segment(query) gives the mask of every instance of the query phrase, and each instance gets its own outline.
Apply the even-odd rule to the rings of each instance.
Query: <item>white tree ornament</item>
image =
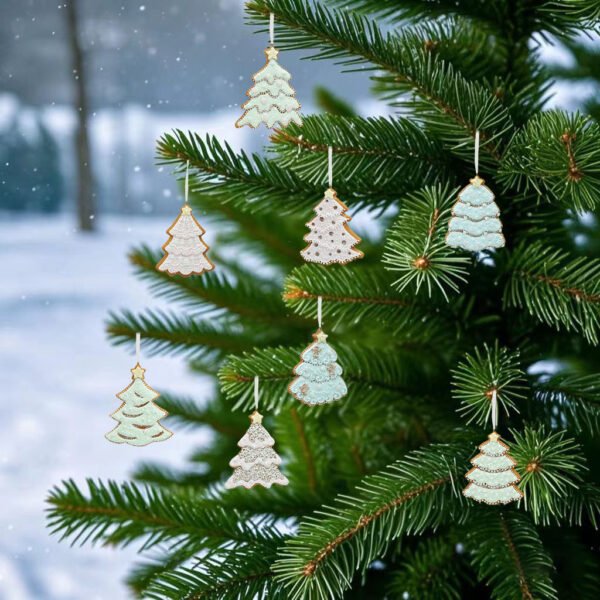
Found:
[[[160,396],[157,392],[147,385],[144,378],[145,371],[138,362],[132,370],[132,381],[129,386],[116,395],[122,402],[121,406],[110,416],[118,422],[117,426],[105,435],[106,439],[112,442],[121,444],[125,443],[134,446],[144,446],[154,442],[165,441],[174,434],[160,424],[159,420],[165,417],[169,414],[153,402]]]
[[[500,436],[495,431],[488,436],[488,440],[479,446],[481,452],[470,461],[473,467],[465,476],[470,483],[463,491],[464,496],[479,502],[491,505],[506,504],[519,500],[523,497],[523,492],[516,486],[521,478],[514,468],[517,462],[508,454],[509,447],[500,440]]]
[[[214,265],[205,254],[209,249],[202,239],[205,231],[192,214],[192,209],[187,203],[181,208],[181,212],[166,232],[171,237],[162,247],[165,253],[163,257],[156,266],[157,270],[169,273],[171,275],[180,275],[184,276],[197,275],[214,269]]]
[[[287,126],[291,121],[302,126],[302,120],[299,113],[300,105],[295,96],[295,92],[288,82],[292,79],[290,73],[280,66],[277,59],[279,51],[272,46],[265,50],[267,61],[264,67],[253,76],[255,84],[248,90],[247,95],[250,99],[241,106],[245,112],[236,123],[236,127],[240,128],[246,125],[256,129],[261,123],[272,129],[277,123],[281,126]]]
[[[305,261],[327,265],[332,264],[344,264],[363,257],[363,253],[355,247],[362,239],[354,233],[347,224],[352,218],[346,214],[347,206],[339,200],[334,189],[330,187],[326,190],[324,198],[314,209],[316,216],[306,224],[310,231],[304,236],[304,240],[310,243],[301,253]]]
[[[280,471],[281,458],[273,449],[275,441],[262,424],[263,416],[255,410],[250,417],[251,424],[245,435],[239,440],[238,445],[242,450],[228,463],[235,470],[225,484],[226,489],[231,489],[242,486],[248,489],[256,485],[270,488],[273,484],[288,485],[289,481]]]

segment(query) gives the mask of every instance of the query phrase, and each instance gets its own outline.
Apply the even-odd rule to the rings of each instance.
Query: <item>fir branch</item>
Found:
[[[579,600],[596,600],[600,586],[600,556],[589,547],[576,533],[562,530],[544,531],[544,544],[551,554],[556,567],[555,580],[559,598],[575,598]]]
[[[534,400],[543,407],[547,420],[555,420],[564,428],[569,428],[578,433],[584,432],[592,437],[600,433],[600,374],[588,375],[566,374],[563,373],[543,379],[534,384]]]
[[[509,278],[504,291],[504,306],[523,308],[539,320],[558,329],[563,327],[568,331],[578,331],[592,344],[598,344],[598,331],[600,323],[600,260],[581,257],[573,257],[566,251],[550,247],[539,241],[534,243],[522,244],[515,250],[507,266]]]
[[[544,200],[560,203],[577,211],[592,210],[597,206],[600,195],[600,148],[597,141],[600,136],[600,126],[589,118],[579,114],[570,115],[561,111],[550,111],[535,117],[514,137],[505,154],[499,173],[500,178],[507,188],[516,188],[525,192],[533,190]]]
[[[455,462],[465,460],[464,449],[451,446],[432,446],[424,450],[414,452],[379,474],[367,477],[357,489],[355,497],[339,496],[331,506],[323,508],[317,516],[307,517],[301,522],[297,535],[287,541],[279,553],[280,558],[272,565],[278,580],[285,583],[291,600],[310,597],[317,600],[341,597],[344,591],[349,588],[354,572],[361,569],[365,571],[374,559],[383,555],[392,541],[403,535],[420,533],[439,524],[447,518],[459,518],[462,497],[452,491],[454,481],[458,475]]]
[[[345,404],[352,405],[353,402],[366,403],[373,397],[390,396],[414,393],[423,394],[435,384],[433,377],[424,385],[424,376],[420,368],[421,360],[410,360],[410,353],[395,352],[382,354],[379,350],[356,345],[335,344],[335,348],[338,355],[340,364],[344,365],[344,380],[350,384],[348,397],[340,405],[341,410]],[[234,409],[252,410],[253,404],[253,382],[255,376],[259,376],[264,397],[260,405],[269,410],[279,410],[295,401],[288,391],[288,386],[294,377],[293,368],[298,363],[303,347],[290,348],[277,347],[261,349],[238,356],[230,356],[218,374],[222,391],[228,398],[235,400]],[[299,406],[300,411],[328,410],[337,406],[334,404],[329,407],[313,407]]]
[[[160,600],[170,599],[175,600],[218,600],[224,598],[235,600],[243,600],[247,598],[282,600],[286,599],[283,586],[275,580],[269,563],[277,557],[277,547],[273,545],[266,545],[259,550],[233,550],[203,557],[193,569],[183,567],[173,571],[167,571],[154,578],[145,591],[145,597]]]
[[[399,2],[375,0],[336,0],[337,4],[349,10],[356,9],[366,13],[375,13],[396,22],[408,21],[415,22],[454,15],[465,18],[501,33],[514,24],[516,15],[513,7],[503,2],[494,1],[486,3],[486,10],[482,12],[480,0],[403,0]],[[534,32],[547,33],[562,37],[575,35],[585,28],[597,28],[600,17],[600,10],[595,0],[543,0],[518,13],[520,39],[531,37]]]
[[[62,487],[54,487],[47,500],[50,505],[48,523],[52,533],[62,533],[62,539],[70,538],[73,544],[82,543],[128,544],[137,539],[143,539],[142,551],[165,541],[181,546],[194,540],[208,548],[232,543],[260,545],[264,540],[281,539],[276,529],[269,528],[269,521],[263,520],[264,530],[248,523],[243,514],[235,511],[204,507],[196,494],[182,491],[176,493],[172,490],[167,494],[152,488],[141,488],[132,483],[117,484],[111,481],[106,484],[87,479],[87,495],[71,480],[63,481]]]
[[[473,354],[466,354],[453,373],[453,397],[461,403],[459,410],[461,414],[468,418],[467,424],[475,423],[482,426],[487,426],[491,416],[491,402],[494,390],[497,396],[498,406],[508,417],[511,411],[519,412],[516,402],[524,400],[526,387],[524,373],[520,367],[519,352],[511,352],[505,348],[499,348],[497,342],[492,348],[484,344],[483,349],[475,348]]]
[[[161,392],[160,404],[169,414],[169,422],[176,423],[180,427],[191,427],[208,426],[213,432],[237,439],[243,434],[246,428],[246,421],[228,410],[228,406],[220,395],[207,403],[187,397],[183,397]]]
[[[511,452],[517,463],[517,470],[521,476],[520,487],[524,494],[523,502],[526,509],[531,512],[535,523],[549,524],[551,518],[557,519],[563,516],[567,498],[570,498],[570,488],[576,489],[582,481],[582,473],[587,470],[585,459],[581,454],[581,447],[563,432],[548,433],[544,427],[536,428],[526,427],[523,432],[511,431],[515,439],[515,444]]]
[[[234,210],[262,215],[269,212],[275,204],[279,209],[279,215],[292,216],[308,212],[322,194],[325,187],[301,179],[293,170],[280,166],[276,161],[268,160],[257,154],[249,156],[244,151],[237,154],[226,144],[222,144],[212,136],[203,137],[198,134],[177,130],[170,134],[166,134],[158,141],[158,153],[163,163],[190,163],[193,191],[215,201],[230,205]],[[379,208],[388,206],[393,202],[395,189],[393,183],[383,186],[356,189],[353,183],[341,181],[336,184],[337,191],[346,199],[352,198],[352,208],[374,207]]]
[[[345,327],[351,324],[354,329],[362,322],[369,328],[376,328],[378,323],[387,323],[399,344],[416,346],[427,345],[430,351],[452,347],[459,324],[447,310],[442,312],[435,302],[421,300],[408,293],[400,293],[392,288],[394,276],[379,266],[346,265],[339,268],[324,268],[314,265],[306,265],[295,270],[286,278],[283,297],[285,302],[298,314],[316,321],[318,297],[322,298],[323,320],[327,327]]]
[[[451,208],[455,201],[456,190],[452,190],[447,186],[427,187],[404,199],[398,219],[389,231],[383,261],[387,269],[400,275],[392,285],[401,292],[408,288],[418,296],[422,286],[430,298],[437,290],[447,301],[449,292],[458,292],[460,283],[466,282],[467,271],[465,267],[470,262],[469,258],[459,255],[445,244],[445,240]]]
[[[409,35],[384,34],[374,22],[352,12],[327,10],[322,4],[312,4],[304,0],[253,0],[247,4],[247,10],[253,22],[264,24],[272,12],[277,16],[276,22],[280,27],[277,36],[279,46],[285,49],[314,49],[313,57],[335,59],[344,65],[354,67],[367,63],[384,70],[389,74],[377,78],[392,88],[395,98],[401,92],[414,92],[420,99],[418,116],[447,140],[453,140],[456,148],[472,142],[476,130],[480,130],[483,155],[487,153],[497,162],[501,157],[500,141],[512,127],[510,116],[499,100],[483,85],[468,81],[449,63],[434,57],[418,36]]]
[[[425,183],[436,183],[454,176],[450,157],[441,144],[416,124],[406,119],[319,116],[310,115],[304,118],[302,127],[292,125],[273,134],[272,139],[279,164],[296,172],[300,177],[314,184],[324,184],[327,180],[327,153],[329,145],[333,147],[335,181],[342,180],[346,187],[355,186],[358,190],[370,187],[397,187],[396,197]]]
[[[537,531],[526,515],[513,511],[491,511],[485,507],[476,511],[470,521],[466,547],[479,580],[484,580],[491,587],[493,600],[558,600],[552,581],[552,560],[545,549]]]
[[[471,579],[462,556],[457,550],[457,537],[438,535],[438,537],[423,540],[419,542],[415,550],[403,553],[399,569],[392,572],[389,590],[394,598],[400,598],[404,595],[420,600],[461,600],[464,583]]]
[[[143,246],[130,254],[130,260],[135,266],[140,278],[150,282],[150,290],[158,297],[171,302],[180,302],[190,316],[210,316],[214,317],[230,314],[236,315],[243,322],[251,323],[262,322],[270,325],[290,327],[299,326],[304,329],[306,324],[303,320],[290,318],[282,302],[277,282],[267,282],[256,279],[250,271],[238,273],[235,278],[222,272],[209,272],[200,277],[174,277],[155,268],[161,254]]]
[[[123,311],[119,314],[111,313],[107,328],[109,336],[116,345],[133,344],[136,332],[140,332],[145,340],[145,349],[149,355],[161,354],[165,355],[183,355],[191,359],[202,360],[209,358],[219,361],[228,353],[238,353],[249,350],[254,347],[260,338],[267,344],[269,340],[276,342],[280,340],[281,333],[276,329],[270,329],[262,327],[251,330],[244,330],[238,323],[222,319],[217,323],[210,319],[197,319],[189,317],[181,317],[159,310],[147,310],[143,313],[136,315],[128,311]]]

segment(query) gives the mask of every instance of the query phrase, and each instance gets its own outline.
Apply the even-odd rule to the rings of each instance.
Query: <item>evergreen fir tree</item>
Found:
[[[247,7],[251,22],[264,31],[270,12],[275,13],[281,50],[308,50],[313,58],[334,60],[348,67],[372,69],[375,95],[400,110],[391,117],[314,115],[274,132],[268,157],[239,153],[209,135],[173,132],[158,143],[162,159],[180,167],[189,159],[195,178],[191,203],[228,221],[217,243],[230,251],[219,262],[219,272],[192,279],[172,278],[154,269],[160,251],[140,247],[131,259],[156,294],[168,298],[174,309],[113,315],[108,330],[116,343],[132,343],[139,330],[155,352],[186,355],[196,371],[218,376],[219,390],[210,401],[163,395],[161,404],[180,426],[210,428],[212,442],[195,453],[189,469],[177,470],[146,463],[129,483],[89,481],[85,489],[68,480],[54,489],[49,496],[51,529],[65,536],[111,546],[140,542],[142,558],[127,580],[133,591],[146,598],[250,598],[328,600],[333,598],[524,599],[596,600],[600,583],[597,529],[600,509],[598,434],[600,430],[600,264],[598,210],[600,202],[600,128],[591,117],[549,108],[552,81],[540,60],[538,41],[543,38],[571,39],[600,25],[598,0],[396,0],[252,0]],[[369,209],[382,231],[361,244],[365,259],[343,266],[305,265],[300,255],[305,219],[322,189],[330,144],[336,155],[336,190],[357,211]],[[496,195],[506,247],[472,255],[444,243],[457,193],[473,175],[473,142],[476,130],[481,134],[480,174]],[[262,378],[261,406],[284,463],[289,486],[226,491],[224,485],[252,404],[253,376]],[[315,324],[319,295],[349,391],[344,401],[317,408],[301,406],[288,392],[293,370]],[[465,498],[461,492],[476,446],[489,430],[490,396],[496,390],[499,406],[499,433],[509,444],[524,499],[506,506],[487,506]],[[250,253],[271,267],[266,276],[257,275],[256,262],[241,259]]]

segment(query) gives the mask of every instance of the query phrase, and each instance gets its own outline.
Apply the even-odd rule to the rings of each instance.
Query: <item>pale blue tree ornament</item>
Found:
[[[459,198],[452,210],[452,217],[449,223],[446,241],[447,245],[469,251],[476,252],[504,247],[506,242],[502,232],[502,225],[499,218],[500,212],[495,200],[493,192],[484,184],[484,180],[477,176],[459,193]]]
[[[495,202],[495,197],[493,193],[485,184],[484,180],[479,177],[479,149],[480,135],[478,130],[475,136],[475,176],[466,187],[459,192],[458,199],[452,210],[452,217],[449,222],[446,240],[447,245],[473,252],[496,249],[505,246],[505,239],[503,235],[499,208]]]
[[[342,368],[337,362],[337,355],[333,348],[326,342],[328,336],[319,328],[313,336],[314,342],[301,353],[301,361],[293,370],[296,377],[291,383],[288,389],[295,398],[307,405],[317,405],[329,403],[338,400],[347,394],[347,387],[342,377]]]

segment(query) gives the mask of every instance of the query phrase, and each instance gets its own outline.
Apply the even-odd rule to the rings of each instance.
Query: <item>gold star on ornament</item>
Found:
[[[275,47],[271,47],[266,50],[265,51],[268,60],[270,60],[277,59],[279,51]]]
[[[494,431],[493,433],[492,433],[488,436],[489,440],[493,442],[497,442],[500,438],[501,436]]]
[[[186,204],[181,209],[181,213],[184,215],[191,215],[192,211],[191,207],[190,206]]]
[[[144,377],[145,369],[141,367],[141,366],[138,362],[136,365],[131,371],[134,380],[135,379],[144,379]]]
[[[474,185],[479,186],[485,183],[485,181],[477,175],[475,177],[470,180],[470,182]]]
[[[250,416],[251,423],[254,424],[261,424],[263,419],[263,417],[258,411],[254,411]]]
[[[323,332],[323,331],[319,329],[314,335],[314,339],[318,342],[325,342],[328,336],[328,335]]]
[[[325,192],[325,197],[326,199],[335,200],[335,190],[332,188],[328,188]]]

